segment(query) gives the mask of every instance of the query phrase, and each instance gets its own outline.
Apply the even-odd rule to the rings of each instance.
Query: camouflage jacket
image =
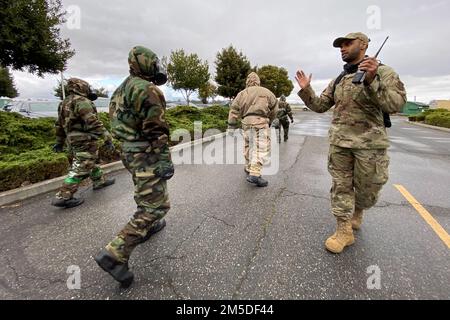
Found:
[[[166,102],[162,91],[154,84],[137,76],[130,75],[124,81],[116,90],[112,95],[109,110],[111,121],[112,133],[115,138],[122,142],[122,150],[125,152],[149,152],[152,150],[160,151],[163,147],[168,154],[169,126],[165,119]]]
[[[379,65],[376,77],[369,86],[352,84],[353,74],[346,74],[337,85],[333,94],[334,79],[318,98],[310,85],[297,93],[309,109],[320,113],[325,112],[335,105],[329,135],[330,144],[346,148],[365,149],[384,149],[389,147],[389,141],[383,119],[383,112],[392,113],[400,111],[406,102],[406,92],[403,84],[393,69],[385,65]]]
[[[69,145],[79,145],[89,141],[94,141],[100,138],[111,139],[109,132],[104,127],[102,123],[98,118],[96,108],[90,99],[84,96],[76,93],[71,93],[58,105],[58,118],[55,123],[56,131],[57,143],[63,144],[66,139]]]
[[[288,103],[284,101],[280,101],[278,104],[278,108],[277,118],[281,120],[282,121],[287,121],[289,116],[290,120],[291,118],[291,122],[293,120],[293,116],[291,108],[289,104],[290,103]]]
[[[241,123],[250,125],[269,124],[274,120],[278,110],[278,104],[275,95],[269,90],[260,86],[260,79],[256,73],[252,72],[247,78],[247,87],[239,93],[233,101],[230,108],[228,123],[231,126],[235,126],[239,118],[243,119]]]

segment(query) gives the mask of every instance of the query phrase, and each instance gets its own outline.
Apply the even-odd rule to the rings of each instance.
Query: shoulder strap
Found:
[[[334,94],[336,87],[342,79],[347,73],[345,70],[341,72],[341,73],[336,79],[334,83],[332,93],[334,97]]]

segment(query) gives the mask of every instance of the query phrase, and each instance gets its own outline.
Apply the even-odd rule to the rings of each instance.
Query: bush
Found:
[[[439,113],[450,113],[450,111],[446,109],[442,109],[428,109],[420,113],[409,116],[408,115],[408,120],[413,122],[416,121],[425,121],[425,118],[429,115]]]
[[[450,110],[445,109],[441,108],[437,109],[428,109],[423,112],[424,115],[427,116],[431,114],[438,113],[443,113],[450,112]]]
[[[55,139],[54,118],[48,118],[32,119],[24,117],[16,113],[0,112],[0,161],[5,155],[12,154],[18,154],[32,150],[40,149],[51,146],[55,143]]]
[[[25,183],[33,183],[61,176],[67,173],[69,163],[67,157],[64,153],[54,153],[48,148],[42,148],[44,149],[30,151],[22,153],[19,155],[10,155],[4,156],[0,163],[0,192],[20,187]]]
[[[435,112],[430,114],[426,116],[425,121],[426,124],[443,127],[448,128],[450,128],[450,112],[447,111],[443,112]]]
[[[99,112],[98,115],[98,117],[106,129],[110,132],[111,130],[111,124],[109,116],[110,115],[106,112]]]
[[[207,107],[203,109],[199,109],[195,107],[179,106],[168,110],[166,113],[166,118],[169,124],[171,132],[178,129],[185,129],[189,131],[192,139],[194,136],[194,121],[202,121],[202,133],[209,129],[216,129],[220,131],[226,131],[229,108],[221,106],[215,106]]]

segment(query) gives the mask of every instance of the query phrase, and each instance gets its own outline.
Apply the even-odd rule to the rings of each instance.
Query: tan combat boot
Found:
[[[331,251],[333,253],[341,253],[346,246],[352,245],[355,241],[353,234],[352,225],[350,221],[347,221],[337,217],[337,229],[335,233],[330,237],[326,240],[325,245],[327,250]]]
[[[355,209],[353,216],[351,220],[352,228],[355,230],[359,230],[361,226],[362,222],[363,214],[363,210],[361,209]]]

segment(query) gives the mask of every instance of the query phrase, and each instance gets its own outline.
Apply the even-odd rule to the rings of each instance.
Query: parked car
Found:
[[[2,110],[6,112],[15,112],[20,114],[25,117],[31,118],[52,117],[57,117],[57,110],[59,101],[15,101],[11,103],[4,106]]]

